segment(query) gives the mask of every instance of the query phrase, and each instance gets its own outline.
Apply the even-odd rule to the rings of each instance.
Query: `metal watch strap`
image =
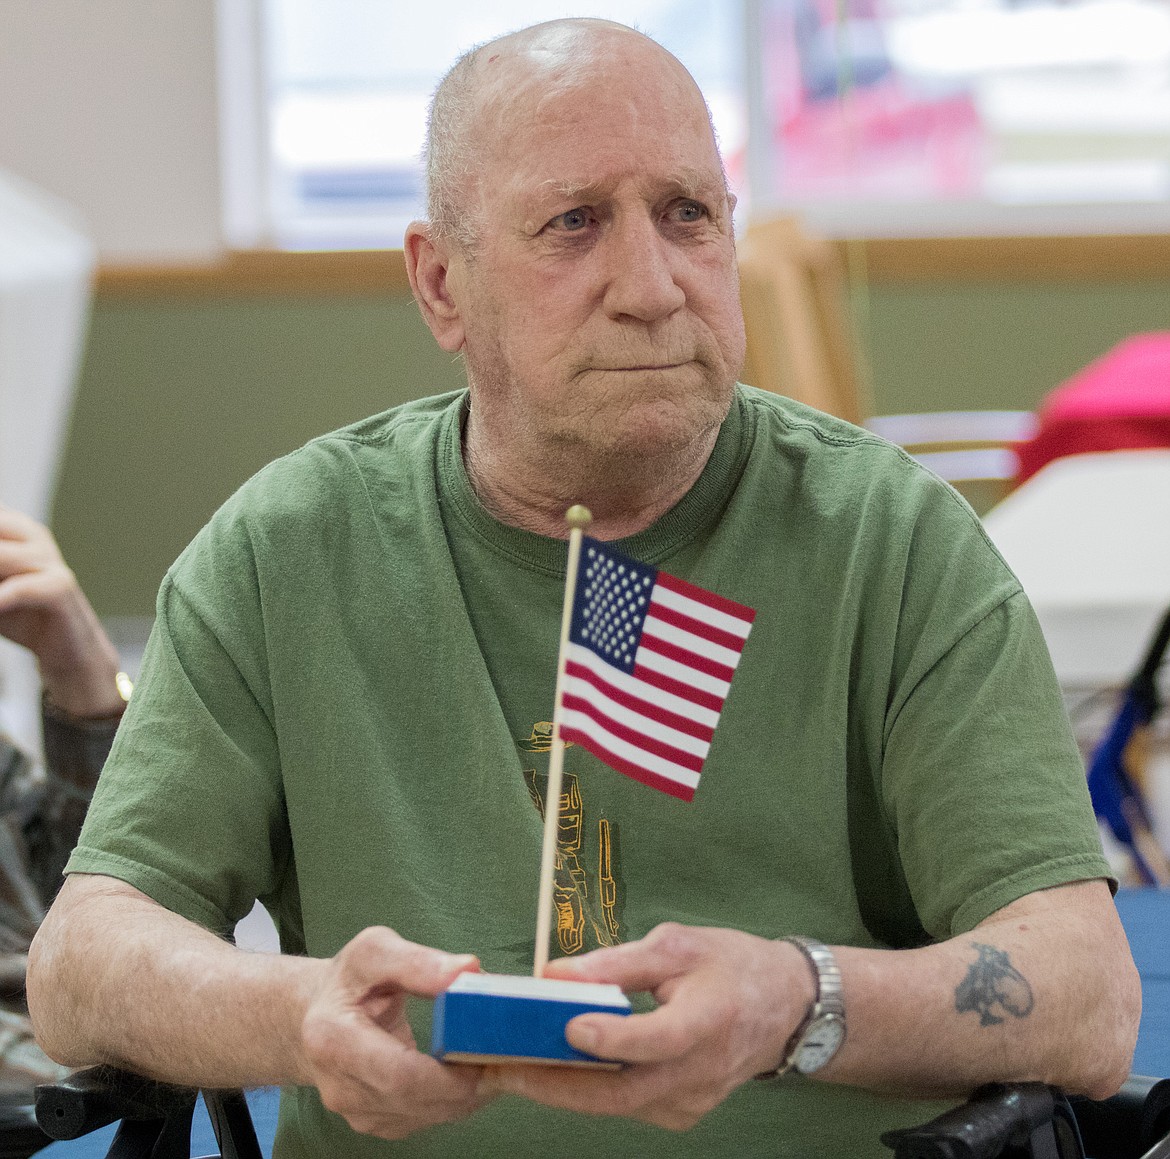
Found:
[[[806,1031],[815,1020],[826,1015],[832,1015],[844,1021],[845,1012],[841,974],[834,955],[826,945],[814,939],[798,935],[792,935],[777,939],[792,944],[801,951],[812,970],[816,991],[805,1015],[786,1044],[783,1058],[776,1070],[763,1072],[754,1077],[764,1080],[782,1077],[795,1069],[798,1053]]]

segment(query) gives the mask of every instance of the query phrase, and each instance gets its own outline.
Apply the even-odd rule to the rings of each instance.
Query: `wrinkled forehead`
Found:
[[[564,40],[486,49],[480,61],[472,139],[480,156],[475,168],[484,181],[544,172],[548,179],[584,185],[626,168],[680,171],[708,175],[697,183],[723,182],[723,173],[706,104],[692,77],[674,57],[645,37],[625,30],[611,35],[593,35],[585,46]]]
[[[476,118],[486,121],[485,127],[506,131],[539,117],[564,97],[593,102],[609,94],[650,108],[668,106],[709,123],[705,102],[694,80],[678,59],[652,40],[632,30],[599,22],[558,22],[506,38],[480,50],[475,63]]]

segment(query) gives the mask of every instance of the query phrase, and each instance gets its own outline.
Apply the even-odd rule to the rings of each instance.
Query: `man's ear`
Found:
[[[450,250],[446,243],[433,239],[426,223],[412,222],[407,229],[404,240],[404,250],[407,273],[413,294],[419,306],[425,321],[441,348],[451,354],[462,350],[465,334],[461,313],[448,284],[448,274],[451,258]]]

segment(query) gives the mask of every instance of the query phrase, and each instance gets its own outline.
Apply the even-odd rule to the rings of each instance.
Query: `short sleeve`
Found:
[[[226,933],[256,900],[275,894],[288,858],[288,836],[263,648],[263,622],[245,535],[226,533],[212,525],[188,550],[163,583],[139,681],[99,783],[80,840],[65,871],[106,874],[128,882],[168,908],[219,933]],[[219,538],[214,551],[206,548],[209,537]]]
[[[882,775],[884,803],[894,828],[904,873],[924,927],[934,938],[964,933],[1004,906],[1030,892],[1076,880],[1110,878],[1089,798],[1082,761],[1074,741],[1040,628],[1025,595],[1019,589],[988,611],[901,693],[888,720]]]

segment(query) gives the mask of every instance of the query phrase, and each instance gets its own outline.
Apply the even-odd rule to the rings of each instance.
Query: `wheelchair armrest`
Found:
[[[96,1066],[79,1071],[56,1083],[36,1087],[36,1115],[41,1128],[51,1137],[58,1140],[74,1139],[119,1120],[142,1121],[167,1120],[178,1115],[189,1116],[199,1093],[194,1089],[161,1083],[110,1066]]]
[[[1098,1102],[1082,1097],[1067,1098],[1058,1090],[1038,1083],[990,1084],[975,1091],[967,1102],[920,1126],[885,1133],[881,1141],[895,1152],[895,1159],[994,1159],[998,1156],[1040,1154],[1063,1157],[1088,1155],[1096,1159],[1137,1159],[1170,1135],[1170,1080],[1131,1075],[1116,1096]]]
[[[188,1156],[192,1117],[199,1090],[163,1083],[114,1067],[100,1066],[79,1071],[59,1082],[36,1087],[36,1117],[42,1131],[54,1140],[72,1140],[120,1120],[121,1125],[110,1154],[153,1157]],[[245,1097],[241,1090],[203,1090],[204,1101],[224,1159],[261,1159],[261,1152]]]
[[[1117,1094],[1106,1100],[1094,1101],[1075,1096],[1070,1101],[1081,1129],[1086,1152],[1096,1159],[1127,1159],[1131,1156],[1141,1155],[1170,1134],[1170,1080],[1132,1075]]]
[[[1063,1098],[1059,1092],[1041,1083],[992,1084],[977,1089],[965,1103],[922,1125],[887,1132],[881,1136],[881,1143],[895,1151],[895,1159],[992,1159],[1009,1153],[1030,1155],[1034,1144],[1038,1155],[1069,1157],[1083,1155],[1075,1131],[1062,1112]]]

